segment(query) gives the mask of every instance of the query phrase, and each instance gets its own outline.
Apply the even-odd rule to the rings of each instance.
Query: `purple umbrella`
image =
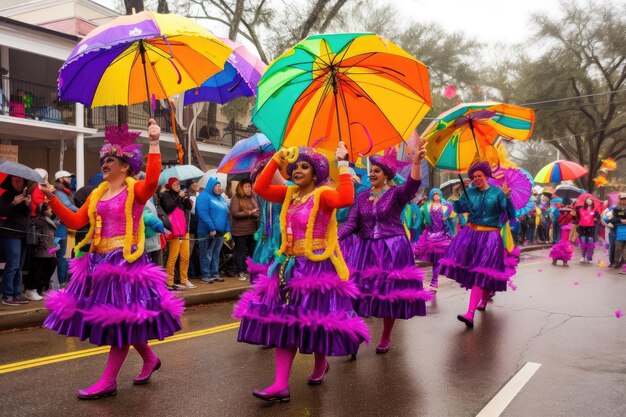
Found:
[[[518,210],[526,206],[532,194],[532,181],[519,169],[511,168],[509,169],[499,169],[493,173],[493,177],[488,179],[488,184],[502,188],[506,184],[507,184],[511,192],[510,198],[516,210]]]
[[[237,142],[229,152],[223,158],[218,168],[218,172],[232,174],[250,172],[257,162],[268,154],[266,153],[274,152],[273,146],[267,137],[263,133],[258,133],[248,138]]]
[[[223,71],[216,74],[204,82],[200,87],[189,90],[185,92],[184,101],[184,106],[198,102],[214,102],[219,104],[223,104],[233,99],[240,97],[248,97],[255,96],[257,85],[262,73],[265,71],[266,65],[256,56],[249,51],[242,45],[234,42],[228,39],[221,39],[224,43],[233,48],[233,52],[228,58]]]

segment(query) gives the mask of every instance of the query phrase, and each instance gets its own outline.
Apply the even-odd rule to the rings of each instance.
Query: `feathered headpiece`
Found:
[[[100,152],[100,163],[108,156],[118,157],[130,165],[132,175],[136,175],[140,172],[142,165],[142,159],[141,144],[135,143],[136,139],[142,132],[132,132],[128,130],[128,124],[120,126],[111,125],[106,127],[105,132],[105,143]]]
[[[310,147],[299,147],[299,152],[297,160],[293,163],[287,166],[287,173],[290,178],[298,162],[306,161],[313,166],[317,178],[315,182],[316,187],[322,185],[328,181],[330,174],[329,162],[323,154]]]
[[[393,180],[396,176],[399,169],[411,163],[408,162],[399,161],[397,157],[397,151],[395,147],[390,147],[385,150],[383,155],[374,155],[370,156],[370,161],[372,165],[375,165],[380,167],[388,178],[389,180]]]

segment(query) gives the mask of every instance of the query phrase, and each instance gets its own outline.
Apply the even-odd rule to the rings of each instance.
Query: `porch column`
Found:
[[[76,172],[77,190],[85,185],[85,170],[84,161],[85,157],[84,152],[84,133],[77,133],[75,146],[76,152]],[[76,103],[75,108],[75,115],[76,127],[83,128],[84,126],[84,107],[81,103]]]

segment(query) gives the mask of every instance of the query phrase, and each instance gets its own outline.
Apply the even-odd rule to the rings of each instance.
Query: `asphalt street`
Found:
[[[0,333],[0,409],[3,416],[387,416],[476,416],[528,361],[542,365],[507,403],[502,416],[626,416],[626,318],[616,318],[615,310],[626,310],[626,277],[595,264],[584,265],[574,261],[569,268],[551,265],[545,250],[525,254],[514,282],[518,289],[498,294],[485,312],[477,312],[474,329],[467,329],[455,317],[466,310],[469,294],[444,277],[435,300],[429,303],[428,316],[396,323],[390,352],[377,356],[374,351],[383,325],[379,319],[368,319],[374,341],[361,349],[355,362],[346,357],[330,358],[330,370],[321,386],[310,387],[305,382],[314,362],[311,355],[297,355],[290,380],[291,403],[267,404],[251,396],[253,388],[263,388],[272,382],[274,369],[273,350],[236,342],[237,323],[231,316],[232,302],[189,308],[184,316],[184,331],[154,348],[164,364],[146,386],[132,386],[132,379],[141,369],[140,357],[132,350],[119,376],[117,396],[95,401],[78,401],[75,389],[89,386],[99,378],[106,356],[102,349],[37,328]],[[597,260],[607,262],[603,253]]]

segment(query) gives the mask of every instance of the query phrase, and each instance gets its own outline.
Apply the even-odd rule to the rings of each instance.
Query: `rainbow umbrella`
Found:
[[[239,141],[232,148],[223,158],[218,167],[217,172],[230,174],[250,172],[257,162],[264,157],[270,152],[276,151],[268,138],[263,133],[257,133],[250,137]]]
[[[543,167],[537,174],[534,180],[538,183],[545,183],[558,182],[576,179],[588,174],[588,170],[579,164],[568,160],[558,160]]]
[[[441,114],[430,124],[422,135],[426,143],[426,158],[433,167],[458,172],[466,172],[476,158],[477,154],[480,159],[497,162],[498,156],[497,146],[504,140],[517,140],[524,141],[530,138],[535,120],[535,115],[532,109],[497,102],[488,101],[482,102],[460,104]]]
[[[370,33],[347,33],[310,36],[296,45],[270,64],[259,82],[253,117],[253,123],[264,132],[277,149],[283,146],[311,146],[334,151],[340,139],[346,143],[351,160],[355,160],[360,156],[370,155],[394,145],[411,136],[416,126],[432,106],[427,67],[390,41]]]
[[[232,49],[207,30],[187,18],[173,14],[162,14],[144,11],[133,15],[118,17],[109,23],[93,30],[77,44],[59,71],[58,85],[60,98],[65,101],[80,102],[90,107],[110,105],[128,105],[158,99],[165,99],[173,95],[196,87],[221,70]]]
[[[258,82],[267,65],[261,61],[258,57],[250,52],[245,46],[224,38],[220,38],[224,43],[233,49],[233,53],[228,58],[223,70],[214,75],[203,83],[201,86],[185,92],[184,99],[184,106],[198,102],[214,102],[220,104],[224,104],[233,99],[240,97],[248,97],[255,96]]]

